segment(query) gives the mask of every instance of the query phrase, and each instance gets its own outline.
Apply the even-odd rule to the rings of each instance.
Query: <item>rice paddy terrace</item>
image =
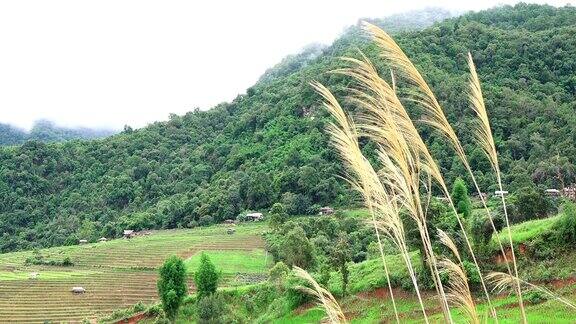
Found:
[[[215,263],[223,272],[223,285],[235,285],[247,280],[259,280],[263,278],[269,263],[260,234],[264,227],[258,223],[236,226],[236,233],[230,236],[226,232],[226,227],[216,226],[201,229],[158,231],[146,236],[73,246],[59,247],[40,250],[40,254],[44,260],[62,260],[68,256],[74,266],[26,265],[26,259],[39,255],[31,251],[0,254],[0,323],[78,322],[85,319],[92,320],[107,315],[116,309],[128,307],[140,302],[147,304],[157,302],[156,280],[158,268],[168,256],[174,254],[186,259],[191,272],[200,252],[205,251],[216,256]],[[87,291],[82,294],[71,293],[71,287],[83,287]],[[191,277],[189,277],[190,290],[194,289]],[[219,260],[226,260],[226,263],[219,265]]]

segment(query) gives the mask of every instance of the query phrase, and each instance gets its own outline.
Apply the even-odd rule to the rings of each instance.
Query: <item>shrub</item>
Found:
[[[285,279],[290,272],[290,269],[283,262],[279,261],[269,271],[269,276],[268,280],[278,286],[282,286],[284,283]]]
[[[531,291],[529,292],[524,294],[524,298],[528,303],[533,304],[538,304],[544,302],[548,300],[548,295],[540,291]]]
[[[159,276],[157,286],[163,309],[168,319],[173,321],[176,316],[183,299],[187,293],[186,275],[186,271],[184,263],[178,256],[171,256],[163,264],[159,271]]]
[[[571,244],[576,242],[576,205],[571,202],[566,202],[562,207],[563,214],[556,224],[556,228],[558,237],[559,244]]]
[[[310,295],[299,290],[298,287],[304,286],[308,283],[301,279],[294,276],[295,275],[290,275],[287,279],[287,286],[288,288],[285,295],[289,309],[292,310],[303,304],[307,302],[311,299]]]
[[[65,257],[62,262],[61,265],[64,266],[73,266],[73,262],[71,261],[70,257]]]
[[[480,276],[480,275],[477,269],[473,263],[469,261],[465,260],[462,262],[464,270],[467,276],[469,285],[472,287],[472,286],[479,287],[481,283]]]
[[[329,281],[331,276],[331,271],[330,266],[326,263],[322,263],[319,267],[319,276],[317,282],[321,285],[325,287],[328,286]]]
[[[217,293],[215,293],[205,296],[201,299],[199,299],[196,305],[197,315],[197,319],[198,323],[224,323],[223,318],[225,311],[226,305],[221,295]]]
[[[153,305],[146,310],[146,315],[150,317],[157,317],[161,315],[162,315],[163,311],[160,305]]]
[[[198,224],[201,226],[206,226],[210,225],[214,223],[214,219],[210,216],[206,215],[199,218]]]
[[[50,260],[46,259],[42,256],[38,250],[34,250],[33,255],[32,257],[29,257],[25,259],[25,265],[39,265],[58,266],[67,267],[72,266],[75,264],[71,261],[70,257],[66,257],[62,260],[61,261],[57,260]]]
[[[200,263],[198,269],[194,274],[194,279],[197,291],[197,295],[199,300],[203,298],[216,292],[219,279],[220,279],[220,274],[216,270],[214,265],[206,254],[202,252]]]
[[[137,313],[142,312],[146,310],[146,306],[141,302],[139,302],[132,306],[132,308],[133,312]]]

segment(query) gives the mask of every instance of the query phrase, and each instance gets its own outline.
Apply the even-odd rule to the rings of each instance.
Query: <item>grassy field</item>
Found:
[[[517,224],[511,226],[512,241],[516,244],[521,243],[534,238],[538,236],[543,232],[547,230],[553,226],[555,222],[559,219],[560,215],[557,216],[541,219],[532,220]],[[506,230],[502,230],[498,235],[498,236],[502,242],[508,242],[508,233]],[[494,248],[497,248],[495,240],[493,238]]]
[[[235,234],[227,235],[225,226],[216,226],[187,230],[171,230],[154,232],[150,235],[137,237],[129,240],[121,239],[83,245],[51,248],[39,251],[45,260],[61,260],[68,256],[75,265],[70,267],[40,266],[27,266],[24,261],[35,254],[31,251],[0,254],[0,322],[41,323],[47,321],[78,321],[84,319],[94,319],[108,314],[114,310],[132,305],[138,302],[153,303],[157,301],[156,283],[157,277],[157,269],[169,255],[174,254],[186,259],[192,273],[197,263],[199,252],[206,251],[214,260],[218,268],[223,270],[223,285],[229,286],[243,284],[247,273],[250,281],[262,279],[270,262],[266,258],[264,247],[260,234],[264,229],[264,224],[255,224],[237,225]],[[74,286],[83,286],[86,290],[85,294],[75,295],[69,291]],[[38,272],[37,279],[29,279],[32,272]],[[192,282],[189,278],[189,287],[193,290]]]
[[[264,249],[257,248],[250,251],[242,251],[244,250],[234,251],[208,250],[202,252],[209,256],[210,260],[215,264],[216,268],[220,270],[224,275],[233,274],[238,272],[252,274],[265,273],[272,263],[272,259]],[[201,253],[197,253],[185,261],[188,271],[192,273],[199,265]]]

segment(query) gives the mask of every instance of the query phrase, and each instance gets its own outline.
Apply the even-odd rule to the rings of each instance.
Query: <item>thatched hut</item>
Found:
[[[334,209],[331,207],[326,206],[321,208],[320,209],[319,215],[329,215],[334,214]]]
[[[255,213],[250,213],[246,214],[246,220],[251,221],[259,221],[263,219],[263,214],[258,212],[253,212]]]
[[[72,287],[71,292],[76,293],[74,294],[79,294],[87,292],[86,291],[86,289],[82,287],[78,287],[80,286],[76,287]]]
[[[124,230],[123,233],[124,238],[129,238],[127,239],[134,237],[135,235],[135,234],[134,230]]]

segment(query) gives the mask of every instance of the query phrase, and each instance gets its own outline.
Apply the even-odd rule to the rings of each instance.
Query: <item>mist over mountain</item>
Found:
[[[420,10],[414,10],[403,13],[391,15],[384,18],[368,18],[360,19],[357,25],[348,27],[339,40],[350,38],[360,41],[364,38],[359,27],[359,23],[364,20],[379,26],[392,35],[401,32],[420,30],[430,26],[435,23],[454,16],[451,12],[442,8],[432,7]],[[258,82],[265,82],[289,74],[307,66],[312,61],[321,55],[330,47],[322,44],[309,44],[299,53],[287,56],[280,62],[273,67],[267,70],[261,77]]]
[[[30,140],[35,140],[43,142],[59,142],[77,139],[81,139],[85,140],[103,138],[118,133],[118,131],[107,129],[76,127],[72,128],[59,126],[52,121],[40,119],[34,122],[33,127],[28,131],[11,125],[6,123],[0,123],[0,145],[14,145],[21,144]]]

